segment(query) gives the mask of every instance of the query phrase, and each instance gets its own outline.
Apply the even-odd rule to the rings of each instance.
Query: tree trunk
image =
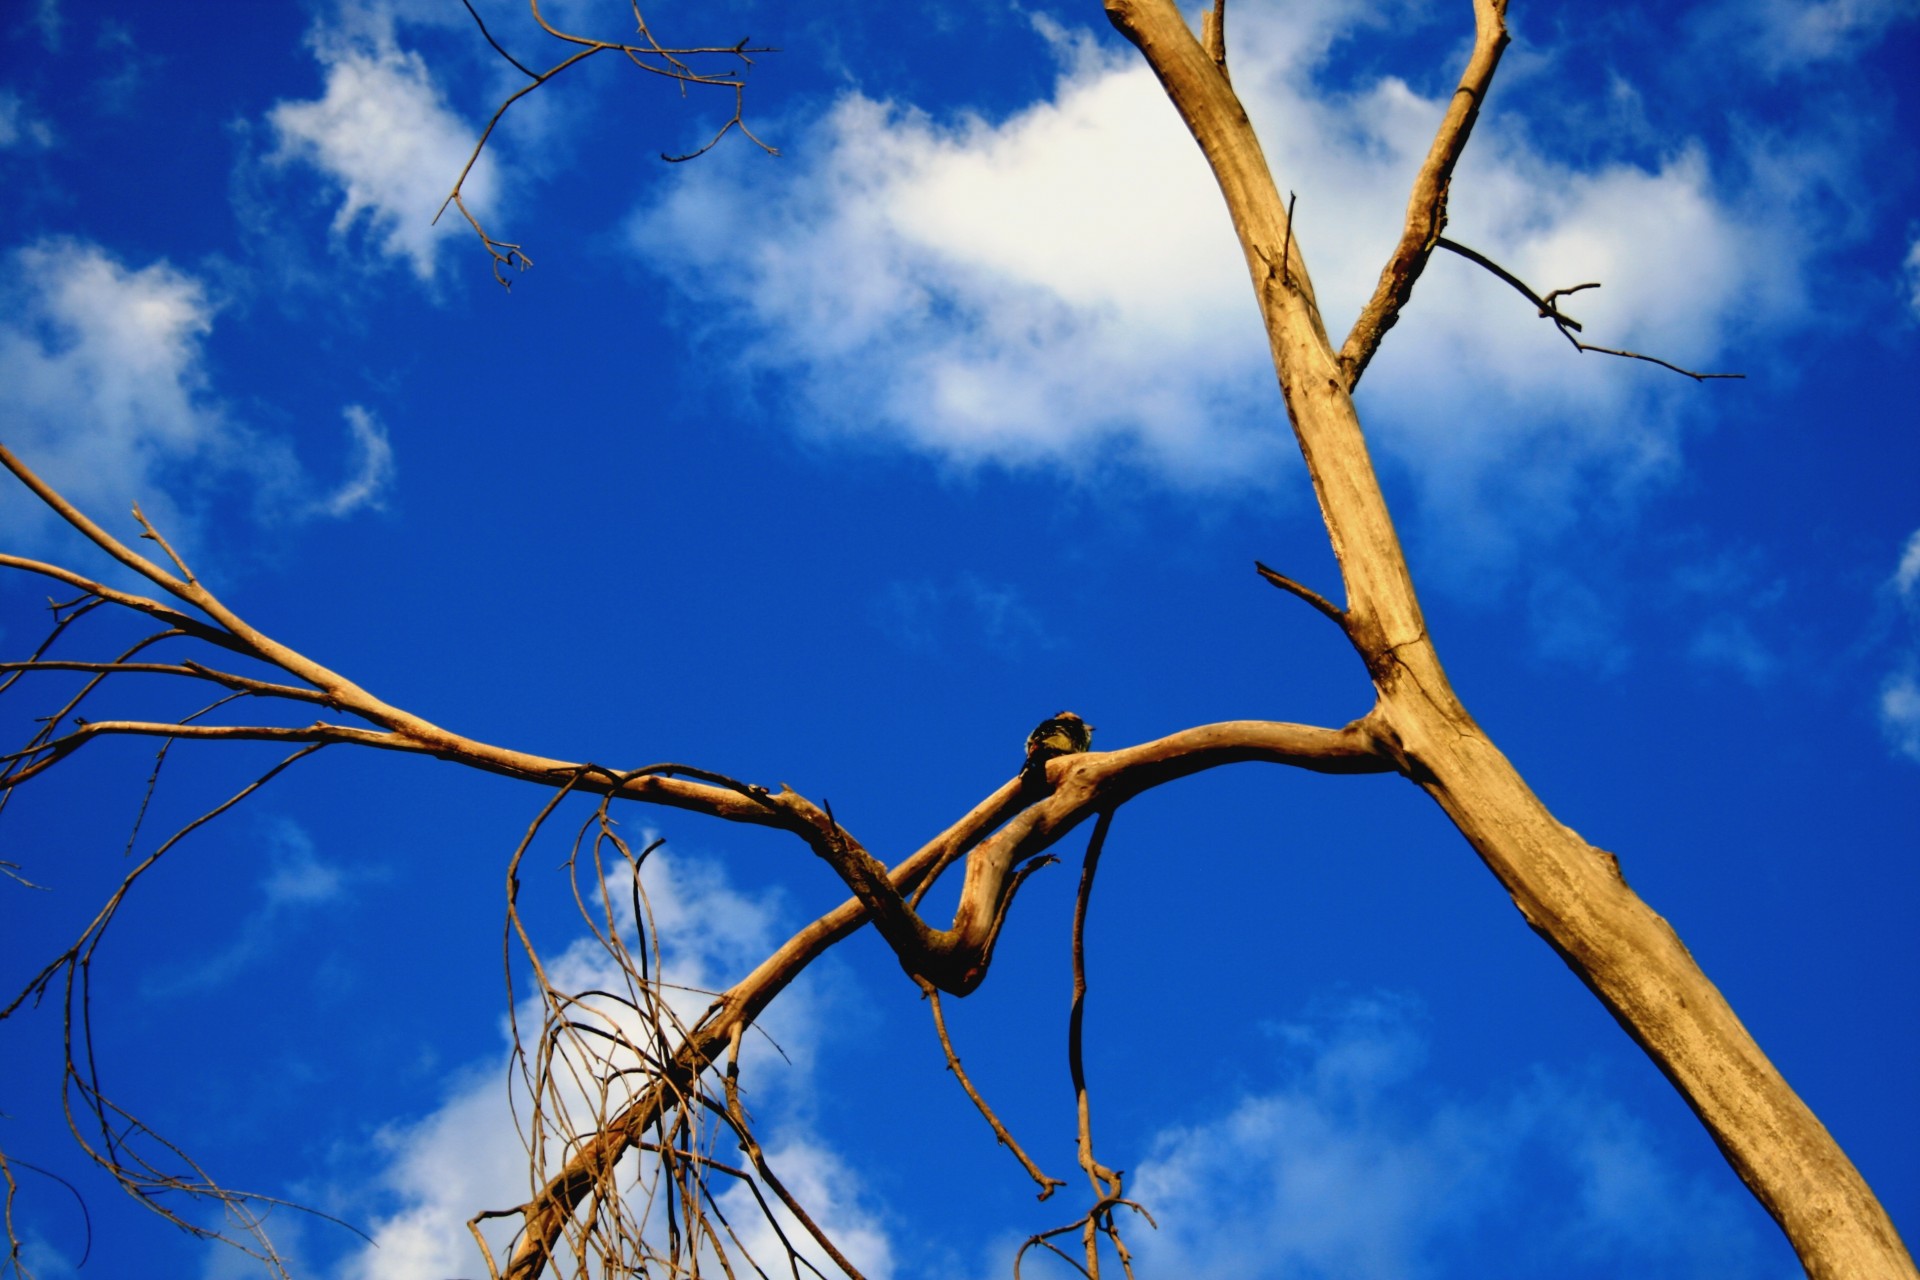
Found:
[[[1298,242],[1247,116],[1225,76],[1221,50],[1211,53],[1195,39],[1172,0],[1106,0],[1111,21],[1142,51],[1205,154],[1224,194],[1258,295],[1283,396],[1340,565],[1348,599],[1340,620],[1373,676],[1378,702],[1366,722],[1408,775],[1437,801],[1512,896],[1524,917],[1593,991],[1680,1091],[1746,1184],[1786,1232],[1808,1274],[1821,1280],[1914,1277],[1914,1265],[1883,1209],[1839,1146],[1774,1068],[1666,922],[1627,888],[1614,858],[1556,820],[1472,719],[1451,689],[1428,632],[1350,395],[1351,378],[1322,323]]]

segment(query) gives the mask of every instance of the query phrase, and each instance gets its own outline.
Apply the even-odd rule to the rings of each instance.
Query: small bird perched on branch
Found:
[[[1047,761],[1060,756],[1085,752],[1090,749],[1094,728],[1072,711],[1062,711],[1042,722],[1029,734],[1026,745],[1026,758],[1023,774],[1030,779],[1044,780]]]

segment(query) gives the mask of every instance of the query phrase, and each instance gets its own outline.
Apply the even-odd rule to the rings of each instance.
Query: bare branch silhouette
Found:
[[[1718,379],[1745,379],[1745,373],[1701,373],[1679,366],[1659,357],[1587,343],[1573,335],[1583,331],[1582,324],[1558,310],[1558,299],[1582,291],[1601,288],[1600,282],[1590,282],[1552,290],[1543,297],[1506,269],[1481,253],[1441,236],[1436,244],[1481,266],[1511,286],[1536,306],[1539,317],[1549,319],[1577,351],[1591,352],[1644,361],[1663,367],[1699,382]]]

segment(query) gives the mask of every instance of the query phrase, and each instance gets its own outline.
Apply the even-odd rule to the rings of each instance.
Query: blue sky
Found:
[[[1012,774],[1034,723],[1071,706],[1113,747],[1228,717],[1340,724],[1366,710],[1365,676],[1327,622],[1254,576],[1255,557],[1329,591],[1335,576],[1217,193],[1151,78],[1090,4],[804,15],[747,2],[649,9],[662,38],[778,45],[752,67],[747,119],[777,159],[736,135],[694,164],[664,165],[725,122],[732,101],[591,63],[510,112],[468,188],[476,213],[537,263],[503,292],[465,225],[432,217],[493,104],[516,83],[455,0],[353,0],[301,6],[35,2],[0,14],[0,439],[118,532],[136,499],[230,606],[394,704],[486,741],[619,767],[677,759],[820,798],[879,855],[903,856]],[[1593,340],[1748,377],[1700,386],[1650,366],[1573,353],[1514,293],[1460,259],[1436,258],[1358,397],[1442,656],[1467,704],[1560,817],[1619,858],[1868,1178],[1910,1242],[1920,1233],[1920,929],[1920,359],[1919,7],[1889,0],[1586,7],[1514,3],[1513,45],[1452,193],[1450,233],[1542,287],[1603,280],[1569,304]],[[1326,778],[1243,764],[1159,789],[1119,813],[1094,908],[1088,1042],[1100,1146],[1161,1223],[1132,1241],[1150,1274],[1204,1276],[1790,1276],[1794,1258],[1666,1083],[1521,919],[1437,809],[1398,778]],[[500,963],[504,866],[543,795],[443,764],[328,750],[174,850],[129,900],[93,970],[105,1085],[225,1183],[316,1205],[374,1238],[280,1212],[270,1224],[302,1276],[410,1280],[481,1274],[463,1220],[519,1198]],[[876,939],[859,936],[816,968],[767,1019],[786,1053],[751,1064],[768,1151],[872,1276],[1004,1275],[1018,1240],[1075,1212],[1041,1204],[945,1073],[923,1002]],[[1334,329],[1343,331],[1384,257],[1471,29],[1465,4],[1280,0],[1233,10],[1230,54]],[[36,1275],[242,1276],[246,1260],[193,1241],[125,1200],[66,1139],[57,1101],[58,1019],[50,1005],[0,1027],[0,1146],[85,1196],[92,1242],[67,1191],[24,1172],[17,1207]],[[1072,866],[1031,882],[979,994],[948,1006],[966,1066],[1044,1167],[1072,1172],[1073,1109],[1064,1056]],[[103,742],[22,789],[0,820],[3,854],[46,891],[0,880],[7,994],[81,930],[120,874],[152,751]],[[679,980],[719,986],[845,892],[797,845],[687,814],[628,810],[625,825],[667,840],[649,885]],[[247,744],[181,744],[159,782],[137,851],[232,792],[276,758]],[[593,981],[554,846],[521,892],[544,948]],[[17,486],[0,490],[0,546],[107,574]],[[23,658],[45,630],[41,582],[0,579],[0,642]],[[495,36],[529,63],[550,55],[521,8],[479,3]],[[15,738],[61,694],[46,675],[0,699]],[[152,683],[114,695],[125,714],[183,714],[194,706]],[[618,36],[627,8],[569,0],[555,20]],[[133,634],[102,618],[62,643],[69,656],[104,656]]]

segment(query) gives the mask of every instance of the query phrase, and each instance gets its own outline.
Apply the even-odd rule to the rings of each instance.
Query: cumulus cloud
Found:
[[[406,262],[421,281],[433,279],[438,248],[448,237],[472,234],[455,212],[433,221],[474,144],[477,132],[451,109],[420,55],[397,46],[390,23],[361,16],[360,21],[316,28],[309,41],[326,77],[319,99],[279,102],[266,117],[278,145],[273,158],[284,164],[302,164],[318,172],[338,193],[340,201],[331,224],[343,243],[362,233],[383,255]],[[477,215],[485,216],[496,197],[496,182],[485,154],[465,184],[464,198]]]
[[[676,173],[676,185],[634,215],[630,242],[642,260],[672,265],[670,278],[714,324],[743,330],[746,360],[791,379],[817,432],[875,435],[962,465],[1050,466],[1081,475],[1133,464],[1184,487],[1272,485],[1294,463],[1241,258],[1200,155],[1139,58],[1041,23],[1060,56],[1052,96],[999,120],[932,118],[909,107],[846,93],[777,164],[741,151]],[[1566,521],[1575,485],[1625,486],[1673,465],[1680,379],[1571,351],[1523,302],[1481,269],[1441,255],[1360,392],[1380,449],[1410,465],[1459,525]],[[1606,287],[1578,296],[1590,336],[1702,365],[1715,359],[1741,324],[1793,308],[1796,249],[1725,194],[1700,151],[1681,145],[1656,162],[1576,168],[1534,152],[1513,121],[1485,120],[1454,190],[1452,235],[1492,253],[1541,288],[1599,279]],[[1397,235],[1407,190],[1445,105],[1390,77],[1346,93],[1315,84],[1314,73],[1340,32],[1369,15],[1369,7],[1286,5],[1246,13],[1235,28],[1235,76],[1281,186],[1299,192],[1298,228],[1324,312],[1337,333],[1357,313]]]
[[[1375,997],[1278,1031],[1284,1075],[1275,1089],[1249,1093],[1216,1116],[1162,1132],[1135,1174],[1132,1193],[1154,1213],[1161,1230],[1133,1233],[1144,1272],[1195,1277],[1343,1277],[1349,1280],[1404,1280],[1480,1272],[1471,1244],[1493,1232],[1511,1243],[1514,1274],[1742,1277],[1776,1273],[1787,1259],[1768,1254],[1734,1188],[1704,1183],[1672,1169],[1643,1128],[1602,1095],[1546,1073],[1476,1099],[1437,1098],[1418,1087],[1427,1047],[1412,1010],[1395,999]]]
[[[18,150],[23,151],[44,150],[54,145],[56,136],[51,125],[33,113],[29,105],[17,92],[10,89],[0,89],[0,151]]]
[[[473,1273],[478,1264],[466,1221],[478,1208],[517,1203],[527,1198],[527,1162],[519,1133],[528,1111],[522,1095],[518,1122],[509,1105],[507,1077],[495,1060],[459,1072],[444,1102],[431,1115],[391,1125],[378,1136],[377,1169],[370,1181],[386,1198],[387,1208],[373,1216],[372,1244],[343,1260],[333,1274],[340,1280],[435,1280]],[[788,991],[761,1022],[788,1052],[785,1059],[759,1036],[743,1045],[742,1074],[770,1163],[841,1247],[876,1277],[888,1274],[891,1245],[883,1228],[861,1204],[860,1181],[852,1169],[795,1118],[808,1086],[808,1053],[825,1023],[805,982]],[[679,1019],[690,1024],[701,1014],[712,992],[738,978],[779,942],[783,922],[778,897],[742,895],[713,864],[660,851],[647,861],[643,886],[660,952],[663,988]],[[598,942],[584,937],[545,962],[553,985],[571,992],[620,991],[625,981]],[[756,1256],[777,1261],[784,1257],[746,1191],[717,1178],[714,1187],[724,1211]],[[636,935],[631,887],[623,871],[609,882],[608,905],[629,946]],[[573,1006],[575,1018],[603,1020],[631,1032],[631,1012],[602,999]],[[538,1000],[528,1000],[515,1011],[521,1035],[530,1041],[542,1023]],[[567,1103],[592,1110],[598,1101],[580,1094]],[[795,1224],[783,1215],[782,1227],[796,1239]]]
[[[1881,726],[1890,745],[1899,754],[1920,763],[1920,530],[1916,530],[1908,539],[1887,588],[1899,606],[1905,623],[1905,651],[1881,686],[1878,707]]]

